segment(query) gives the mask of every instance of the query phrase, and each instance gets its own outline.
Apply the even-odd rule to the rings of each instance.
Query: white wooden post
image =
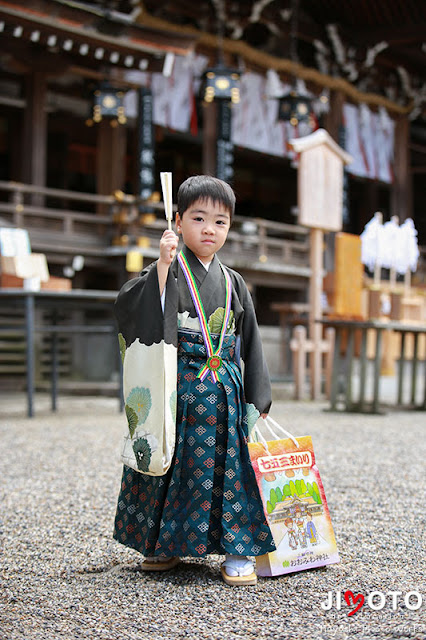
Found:
[[[300,153],[298,176],[298,196],[299,224],[310,228],[310,263],[311,271],[309,300],[310,304],[309,317],[310,366],[311,384],[311,399],[320,398],[323,348],[322,335],[322,325],[318,322],[322,317],[323,263],[323,231],[340,231],[342,227],[343,175],[343,165],[352,162],[351,156],[341,149],[325,130],[320,129],[310,135],[289,141],[296,152]]]
[[[325,394],[328,399],[332,398],[331,397],[331,385],[333,365],[333,360],[335,344],[335,328],[328,327],[325,332],[325,340],[327,347],[325,353]]]
[[[389,279],[390,289],[392,292],[395,288],[396,284],[396,271],[395,267],[391,267],[390,270]],[[392,221],[397,225],[399,225],[399,217],[395,215],[391,217],[391,221]]]
[[[376,259],[375,266],[374,264],[374,269],[373,284],[376,286],[380,286],[381,282],[381,272],[382,266],[379,260]],[[381,212],[377,212],[373,215],[378,221],[381,226],[383,223],[383,215]]]
[[[315,320],[322,318],[322,307],[321,302],[323,286],[323,230],[313,228],[310,231],[310,261],[311,271],[309,293],[309,336],[313,343],[313,348],[309,355],[310,369],[310,381],[311,395],[312,399],[316,399],[320,397],[321,391],[322,355],[320,347],[322,336],[322,325]]]

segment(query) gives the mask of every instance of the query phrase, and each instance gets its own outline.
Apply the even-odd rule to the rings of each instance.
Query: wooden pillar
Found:
[[[330,107],[329,112],[324,115],[324,127],[334,140],[340,144],[339,136],[341,127],[343,122],[343,106],[345,101],[344,94],[339,91],[332,91],[330,95]]]
[[[47,131],[46,92],[46,73],[39,71],[33,71],[26,76],[26,107],[24,115],[24,128],[22,155],[22,181],[34,185],[43,187],[46,186]],[[38,196],[33,199],[33,204],[42,204],[43,199]]]
[[[126,165],[126,129],[123,125],[119,125],[112,127],[109,120],[104,118],[98,125],[97,150],[97,160],[96,175],[97,193],[100,195],[110,195],[116,190],[121,190],[124,188]],[[104,212],[102,207],[98,212]]]
[[[394,179],[391,191],[391,215],[397,215],[401,224],[407,218],[412,217],[413,213],[412,180],[409,144],[410,132],[410,125],[408,117],[400,116],[396,121],[394,147]]]
[[[203,103],[203,137],[202,160],[202,170],[203,174],[214,176],[216,175],[216,161],[217,125],[217,106],[215,102]]]

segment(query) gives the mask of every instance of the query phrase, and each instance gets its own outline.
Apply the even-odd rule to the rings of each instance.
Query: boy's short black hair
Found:
[[[229,184],[217,178],[207,175],[196,175],[188,178],[180,185],[177,196],[177,206],[180,217],[196,200],[211,200],[214,204],[218,203],[229,210],[231,222],[234,214],[236,198],[233,190]]]

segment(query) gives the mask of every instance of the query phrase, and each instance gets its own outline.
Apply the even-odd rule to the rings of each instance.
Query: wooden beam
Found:
[[[10,55],[11,59],[8,63],[10,69],[14,69],[18,73],[26,73],[30,70],[39,70],[48,72],[50,76],[59,75],[66,72],[71,67],[87,70],[87,74],[91,73],[95,76],[104,79],[106,74],[101,70],[100,62],[95,56],[96,49],[92,46],[88,51],[87,55],[80,54],[80,46],[79,41],[75,41],[73,49],[69,52],[62,48],[61,41],[54,50],[47,47],[47,35],[36,45],[23,38],[19,40],[10,36],[3,34],[1,40],[3,47]],[[130,56],[127,51],[121,51],[117,63],[109,62],[110,51],[105,51],[104,56],[105,61],[109,66],[111,73],[122,74],[123,78],[129,70],[140,70],[140,63],[144,67],[144,71],[153,72],[161,72],[164,64],[164,58],[146,53],[139,55]]]
[[[164,54],[171,51],[179,55],[187,55],[192,48],[194,41],[194,37],[185,33],[171,33],[165,29],[149,27],[142,25],[125,25],[119,37],[109,35],[93,28],[87,30],[87,24],[93,17],[87,11],[73,10],[67,20],[55,14],[59,3],[46,0],[35,3],[37,8],[36,12],[27,6],[23,8],[22,3],[5,2],[0,0],[0,18],[7,23],[20,25],[25,29],[35,29],[56,34],[58,41],[66,38],[81,44],[88,43],[92,46],[100,47],[119,52],[123,55],[143,55],[147,53]],[[108,12],[104,12],[104,16],[105,20]],[[99,15],[97,27],[99,27],[99,19]],[[113,21],[108,21],[113,25]]]
[[[2,42],[10,57],[8,62],[9,68],[14,70],[18,73],[30,73],[33,71],[40,71],[44,72],[50,76],[57,76],[66,73],[69,67],[70,61],[69,55],[64,52],[59,55],[42,47],[36,47],[22,40],[17,40],[13,38],[3,37]]]

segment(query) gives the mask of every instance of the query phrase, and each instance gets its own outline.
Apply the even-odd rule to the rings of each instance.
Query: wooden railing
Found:
[[[254,261],[265,265],[265,271],[269,262],[302,267],[308,267],[309,259],[309,234],[306,228],[296,225],[292,225],[270,221],[260,218],[251,218],[239,216],[235,216],[233,225],[229,233],[226,248],[231,254],[243,257],[246,262]],[[249,233],[244,229],[253,227],[253,231]]]
[[[159,240],[166,226],[163,203],[142,201],[137,197],[119,192],[113,195],[103,196],[17,183],[0,181],[0,226],[5,224],[28,229],[34,251],[56,251],[88,253],[107,253],[111,251],[125,253],[130,247],[141,246],[147,256],[155,257],[158,253]],[[231,265],[237,265],[247,268],[254,267],[267,272],[283,270],[288,273],[294,268],[302,275],[307,276],[309,248],[308,231],[303,227],[256,218],[243,217],[236,215],[228,239],[221,255]]]
[[[99,228],[103,225],[110,228],[113,220],[112,209],[117,199],[113,196],[101,196],[70,191],[40,187],[20,183],[0,181],[0,216],[5,220],[11,222],[13,226],[24,228],[38,227],[61,232],[66,236],[71,236],[75,233],[86,232],[98,234]],[[105,215],[94,214],[99,206],[110,212]]]
[[[95,254],[124,253],[129,249],[139,245],[147,257],[157,257],[160,236],[166,227],[163,203],[142,201],[137,197],[119,192],[113,195],[97,195],[65,190],[41,187],[21,183],[0,181],[0,227],[5,225],[28,229],[33,251]],[[288,274],[296,269],[295,275],[307,276],[309,269],[309,231],[301,226],[276,222],[260,218],[251,218],[236,215],[225,246],[221,253],[222,259],[231,266]],[[415,279],[419,284],[426,285],[426,247],[420,247],[420,257]]]

